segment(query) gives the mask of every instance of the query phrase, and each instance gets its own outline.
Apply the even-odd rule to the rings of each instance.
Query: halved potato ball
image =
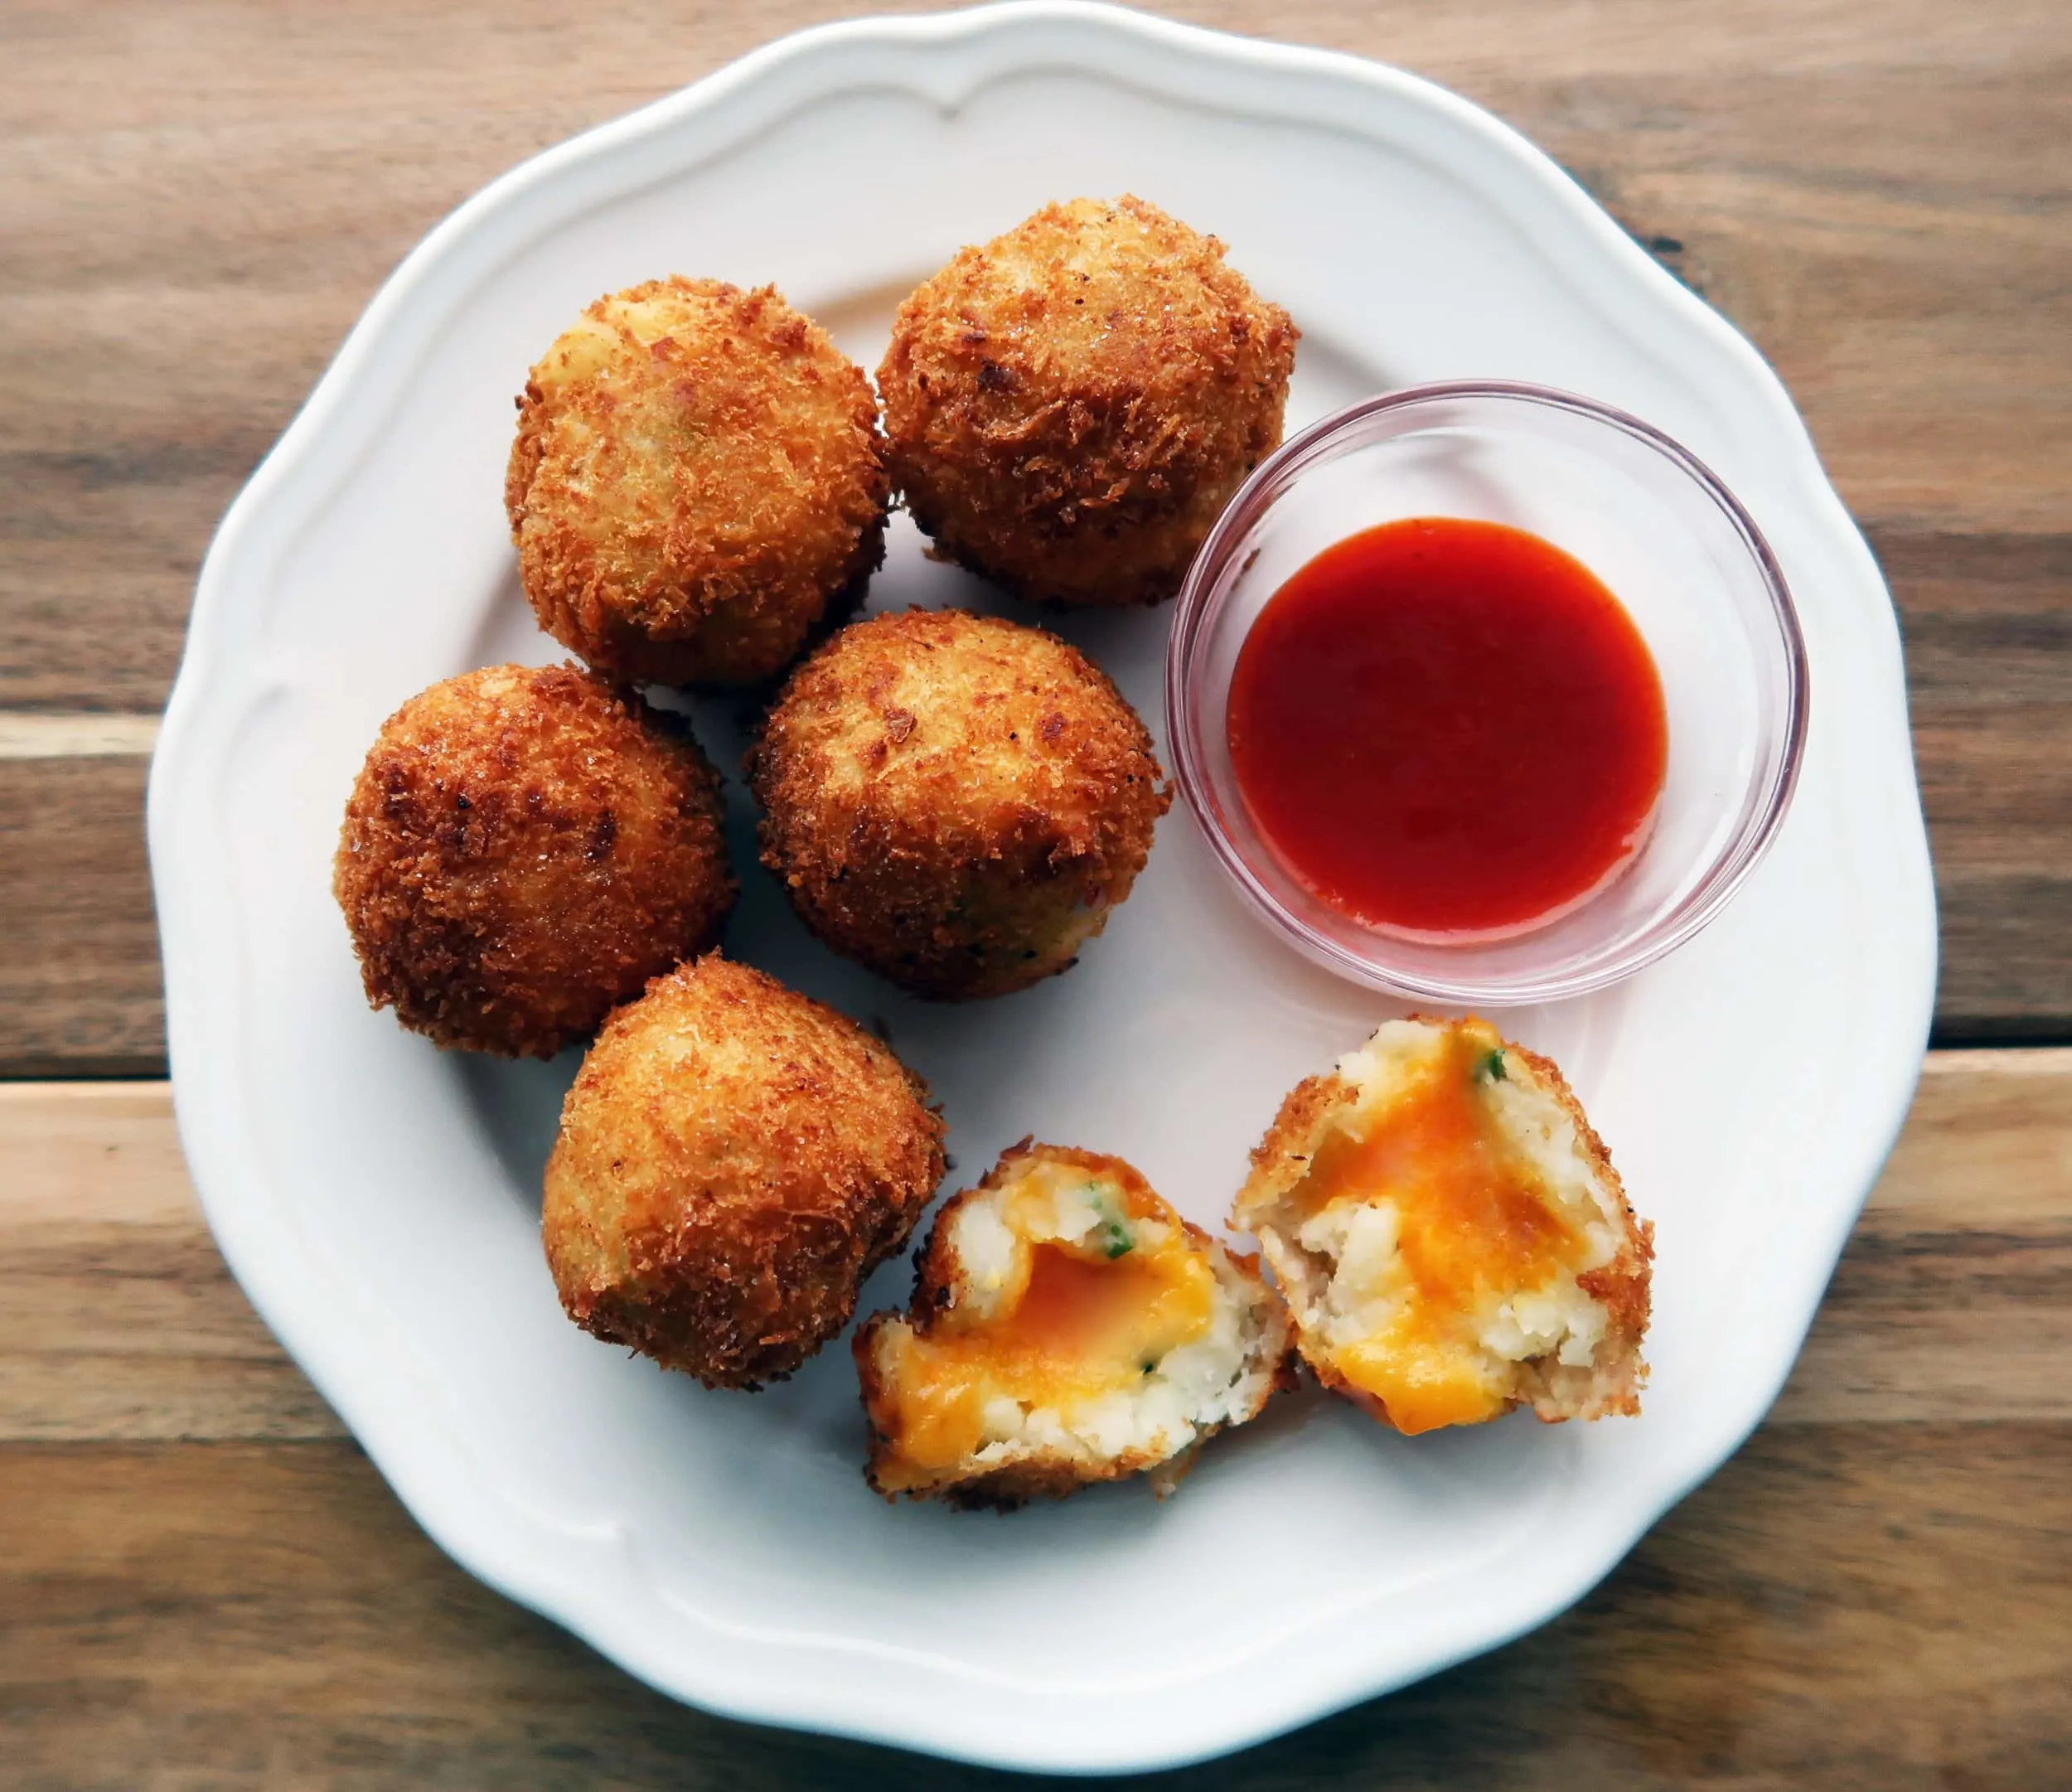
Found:
[[[1170,797],[1144,724],[1103,674],[1068,644],[1043,631],[958,611],[913,611],[873,618],[843,630],[793,673],[748,759],[750,782],[762,809],[762,856],[809,927],[829,945],[912,992],[942,999],[999,995],[1065,969],[1133,885]]]
[[[385,723],[354,784],[334,863],[334,891],[354,940],[369,1000],[443,1045],[543,1058],[596,1029],[614,1005],[638,992],[652,976],[714,942],[737,894],[723,846],[719,780],[685,724],[579,668],[496,666],[446,680],[414,697]]]
[[[1298,333],[1283,309],[1261,299],[1223,259],[1224,247],[1134,196],[1050,205],[989,244],[964,249],[902,304],[879,375],[894,479],[915,521],[948,556],[1027,598],[1082,606],[1155,603],[1173,596],[1214,520],[1244,478],[1279,442]]]
[[[569,1091],[544,1179],[543,1241],[564,1310],[583,1329],[718,1387],[750,1388],[787,1376],[850,1320],[864,1276],[903,1245],[943,1174],[942,1121],[927,1104],[925,1087],[884,1045],[838,1013],[714,953],[659,979],[607,1023]]]
[[[1088,1484],[1152,1471],[1169,1491],[1202,1443],[1220,1429],[1251,1420],[1292,1374],[1288,1320],[1250,1257],[1239,1256],[1182,1218],[1129,1165],[1114,1157],[1026,1141],[1008,1151],[978,1187],[956,1196],[940,1213],[924,1251],[910,1312],[877,1315],[859,1330],[853,1344],[874,1441],[867,1479],[885,1496],[942,1497],[963,1505],[1011,1505],[1033,1497],[1063,1497]]]
[[[1546,1421],[1637,1412],[1645,1371],[1639,1349],[1648,1317],[1652,1228],[1635,1221],[1606,1150],[1553,1063],[1503,1039],[1487,1022],[1412,1019],[1387,1023],[1329,1074],[1309,1079],[1291,1092],[1260,1148],[1234,1210],[1233,1225],[1256,1234],[1293,1314],[1303,1354],[1321,1380],[1406,1434],[1491,1419],[1523,1403]]]
[[[598,669],[632,683],[741,685],[771,678],[794,658],[830,609],[853,602],[880,559],[888,489],[874,398],[864,373],[775,291],[672,276],[596,301],[530,371],[506,475],[506,501],[525,590],[544,628]]]

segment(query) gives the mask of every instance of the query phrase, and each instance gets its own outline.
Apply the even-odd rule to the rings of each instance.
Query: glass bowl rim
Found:
[[[1810,680],[1804,636],[1794,599],[1772,549],[1745,507],[1709,467],[1666,432],[1619,408],[1562,389],[1520,380],[1463,379],[1393,389],[1342,407],[1300,430],[1261,463],[1225,506],[1188,568],[1176,602],[1164,672],[1167,731],[1180,793],[1222,867],[1251,905],[1314,961],[1353,981],[1392,993],[1456,1005],[1530,1003],[1566,999],[1609,987],[1663,958],[1703,929],[1735,895],[1772,845],[1798,784],[1809,720]],[[1697,884],[1674,906],[1592,952],[1582,963],[1563,971],[1445,976],[1398,968],[1387,961],[1391,937],[1377,930],[1358,952],[1316,930],[1286,907],[1253,871],[1219,820],[1192,717],[1193,647],[1210,595],[1237,545],[1284,488],[1336,442],[1378,415],[1431,403],[1460,399],[1503,400],[1562,411],[1637,439],[1685,475],[1724,516],[1759,574],[1783,654],[1784,695],[1779,748],[1759,787],[1760,804],[1703,869]]]

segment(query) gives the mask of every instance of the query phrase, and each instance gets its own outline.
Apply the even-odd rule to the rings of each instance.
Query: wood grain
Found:
[[[336,1438],[338,1423],[278,1351],[222,1267],[188,1187],[164,1084],[0,1084],[0,1441]],[[2072,1419],[2072,1049],[1932,1054],[1901,1142],[1871,1199],[1772,1424]]]
[[[102,1786],[387,1792],[397,1786],[574,1792],[645,1789],[882,1788],[889,1792],[1086,1785],[1020,1777],[730,1722],[670,1704],[549,1625],[465,1578],[418,1532],[349,1443],[12,1446],[0,1463],[0,1727],[7,1739],[0,1782],[41,1792]],[[1521,1642],[1406,1691],[1184,1775],[1101,1783],[1268,1792],[1329,1785],[1527,1792],[1877,1788],[1879,1792],[2034,1792],[2068,1783],[2066,1601],[2072,1599],[2072,1428],[2057,1424],[1866,1424],[1767,1430],[1653,1533],[1608,1581],[1568,1614]]]
[[[1919,752],[1945,925],[1938,1035],[1947,1040],[2072,1038],[2072,12],[2055,0],[1953,7],[1928,0],[1488,0],[1470,8],[1348,0],[1214,0],[1176,15],[1377,56],[1434,76],[1494,109],[1545,145],[1668,263],[1749,332],[1786,378],[1892,582],[1909,639]],[[4,0],[0,34],[0,714],[150,714],[170,684],[198,559],[224,504],[289,417],[380,278],[431,223],[489,177],[537,148],[695,77],[769,36],[838,12],[823,0],[577,8],[518,0],[487,12],[374,0],[284,11],[254,0],[33,5]],[[65,821],[82,840],[60,887],[40,861],[48,831],[17,822],[0,832],[0,896],[42,885],[0,936],[0,1075],[144,1068],[162,1063],[155,956],[134,812],[113,795],[127,772],[81,773],[99,792]],[[28,776],[0,800],[47,810],[51,787]]]
[[[1872,542],[1901,601],[1918,764],[1938,874],[1943,964],[1937,1021],[1939,1042],[2071,1037],[2072,843],[2072,536],[1873,533]]]
[[[339,1438],[340,1423],[278,1349],[230,1276],[210,1237],[186,1178],[166,1084],[0,1083],[0,1441]]]
[[[0,759],[0,1074],[136,1075],[164,1072],[163,1014],[157,943],[146,864],[142,804],[148,762],[134,755],[69,755]]]
[[[973,1787],[1027,1782],[874,1749],[746,1727],[675,1707],[461,1574],[424,1538],[252,1315],[208,1247],[182,1165],[162,1085],[0,1087],[0,1785],[321,1788]],[[1908,1127],[1847,1251],[1789,1388],[1757,1436],[1575,1610],[1518,1644],[1404,1693],[1188,1775],[1187,1785],[1256,1792],[1327,1782],[1368,1786],[1622,1789],[1819,1787],[2036,1789],[2065,1783],[2072,1764],[2072,1049],[1931,1056]]]

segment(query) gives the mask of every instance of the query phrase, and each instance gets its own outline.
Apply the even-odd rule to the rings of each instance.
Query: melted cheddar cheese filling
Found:
[[[1563,1305],[1560,1292],[1603,1253],[1551,1195],[1536,1167],[1500,1126],[1491,1097],[1504,1077],[1501,1037],[1474,1022],[1446,1031],[1441,1045],[1371,1110],[1357,1110],[1325,1140],[1290,1199],[1301,1218],[1297,1237],[1303,1247],[1334,1260],[1326,1344],[1331,1363],[1352,1385],[1381,1401],[1396,1427],[1408,1434],[1493,1418],[1506,1409],[1512,1395],[1506,1353],[1492,1352],[1493,1317],[1525,1328],[1535,1300]]]
[[[889,1436],[894,1457],[879,1465],[879,1480],[889,1489],[933,1477],[1021,1429],[1033,1413],[1050,1412],[1063,1434],[1099,1431],[1102,1403],[1134,1397],[1170,1353],[1203,1337],[1217,1320],[1218,1286],[1212,1262],[1179,1225],[1130,1204],[1121,1189],[1048,1163],[958,1216],[956,1237],[964,1286],[924,1336],[903,1326],[886,1334],[882,1372],[891,1396]]]

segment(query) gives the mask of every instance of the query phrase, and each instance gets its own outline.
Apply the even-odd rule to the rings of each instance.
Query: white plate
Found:
[[[1086,6],[1048,3],[830,27],[770,46],[693,88],[538,157],[462,206],[396,273],[226,520],[207,560],[149,794],[182,1136],[212,1227],[244,1288],[431,1535],[476,1575],[564,1624],[652,1685],[718,1711],[1033,1769],[1148,1768],[1227,1751],[1427,1673],[1539,1624],[1598,1581],[1663,1509],[1723,1460],[1771,1402],[1910,1098],[1929,1014],[1934,955],[1931,888],[1890,604],[1781,386],[1742,339],[1650,261],[1549,162],[1500,124],[1438,89],[1386,68]],[[537,1175],[571,1064],[514,1067],[440,1054],[365,1007],[327,875],[344,795],[381,718],[424,684],[498,657],[558,658],[520,599],[499,499],[515,393],[530,361],[594,295],[670,269],[778,285],[873,366],[897,298],[951,254],[1055,196],[1134,190],[1230,243],[1232,261],[1305,328],[1290,425],[1376,388],[1457,375],[1511,376],[1579,390],[1639,414],[1683,440],[1729,481],[1769,535],[1802,604],[1813,668],[1813,733],[1796,806],[1772,856],[1721,922],[1668,962],[1606,996],[1501,1020],[1566,1067],[1658,1236],[1653,1382],[1641,1420],[1397,1439],[1336,1403],[1300,1401],[1216,1446],[1169,1504],[1131,1485],[1003,1519],[877,1501],[859,1479],[863,1435],[845,1349],[762,1396],[715,1395],[588,1339],[561,1318],[536,1241]],[[1280,948],[1245,913],[1177,809],[1134,896],[1071,975],[995,1005],[918,1006],[822,952],[753,871],[729,949],[859,1016],[878,1015],[943,1101],[962,1179],[1023,1133],[1123,1154],[1193,1218],[1216,1225],[1282,1092],[1361,1039],[1386,1009]],[[1157,727],[1164,611],[1066,623]],[[926,561],[903,521],[871,604],[990,601],[973,581]],[[731,716],[708,705],[700,722],[723,762],[738,748]],[[900,1264],[866,1291],[873,1305],[904,1297]],[[748,820],[737,786],[733,838],[748,865]]]

